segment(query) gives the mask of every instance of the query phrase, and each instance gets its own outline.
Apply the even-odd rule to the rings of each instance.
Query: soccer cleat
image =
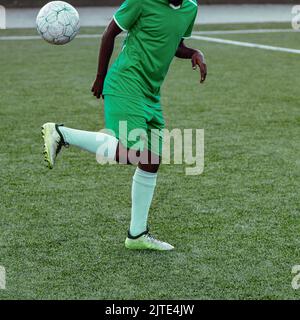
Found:
[[[61,150],[62,146],[69,146],[64,141],[63,137],[60,131],[59,130],[58,125],[54,123],[47,123],[42,126],[42,135],[44,142],[44,154],[45,160],[49,169],[53,169],[55,162],[57,156]]]
[[[174,247],[168,243],[157,240],[156,238],[151,235],[150,235],[148,231],[145,232],[137,237],[132,237],[129,233],[125,242],[125,246],[127,249],[134,250],[150,250],[165,251],[169,251],[174,249]]]

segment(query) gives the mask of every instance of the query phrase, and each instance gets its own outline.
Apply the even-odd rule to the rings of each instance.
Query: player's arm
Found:
[[[104,32],[102,38],[100,49],[98,67],[96,79],[91,90],[96,98],[100,99],[102,95],[104,82],[108,69],[109,63],[114,49],[115,37],[123,31],[118,26],[113,19],[112,21],[108,26]]]
[[[200,50],[193,49],[186,46],[184,42],[184,40],[183,39],[180,43],[175,55],[177,57],[183,59],[191,59],[193,69],[196,70],[198,65],[199,66],[201,75],[201,81],[199,82],[203,83],[205,80],[207,76],[207,67],[204,55]]]

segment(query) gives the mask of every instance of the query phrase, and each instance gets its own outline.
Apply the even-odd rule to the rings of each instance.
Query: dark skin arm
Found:
[[[180,43],[176,53],[175,56],[182,59],[191,59],[193,69],[196,70],[198,65],[200,69],[201,78],[200,83],[202,83],[206,80],[207,74],[207,66],[205,60],[204,54],[199,50],[197,50],[190,48],[186,46],[183,40]]]
[[[115,22],[114,19],[109,25],[103,34],[102,39],[99,56],[98,69],[96,79],[93,85],[92,90],[95,97],[99,99],[102,97],[103,87],[104,81],[107,74],[109,64],[113,51],[114,47],[115,39],[122,31]],[[138,164],[140,168],[144,171],[155,173],[157,172],[160,164],[161,159],[157,156],[153,155],[146,149],[142,155],[138,154],[133,150],[128,150],[119,142],[118,146],[115,160],[122,164]]]
[[[115,39],[122,31],[115,22],[113,19],[112,21],[108,26],[104,32],[102,38],[99,56],[98,69],[96,79],[91,90],[96,98],[100,99],[102,97],[103,87],[104,82],[108,69],[109,64],[113,51],[114,47]]]

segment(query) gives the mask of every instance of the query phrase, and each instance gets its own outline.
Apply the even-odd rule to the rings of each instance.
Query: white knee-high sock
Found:
[[[134,237],[139,235],[146,231],[147,227],[148,215],[151,204],[153,197],[157,179],[157,173],[149,173],[137,168],[134,175],[133,179],[132,190],[132,210],[131,214],[130,235]]]
[[[116,151],[118,143],[118,140],[114,137],[104,133],[96,132],[91,132],[73,129],[62,126],[60,126],[59,129],[63,136],[66,143],[73,146],[76,146],[87,151],[100,155],[112,160],[115,158]]]

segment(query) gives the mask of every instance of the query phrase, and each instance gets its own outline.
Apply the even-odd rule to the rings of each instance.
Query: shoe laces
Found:
[[[151,234],[149,233],[148,232],[147,236],[151,241],[161,243],[163,242],[159,240],[155,238],[156,237]]]

